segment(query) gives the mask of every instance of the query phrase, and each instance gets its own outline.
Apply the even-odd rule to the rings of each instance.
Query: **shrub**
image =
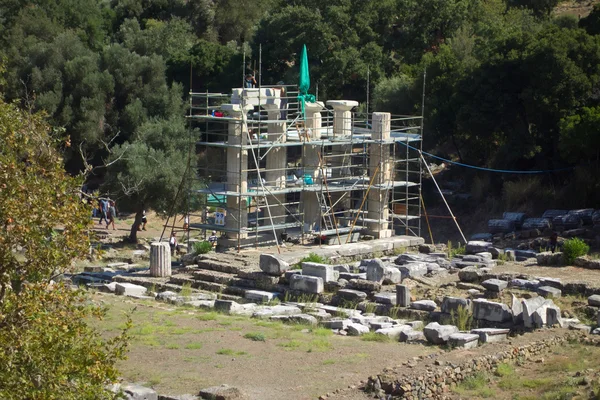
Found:
[[[205,254],[211,251],[212,249],[212,245],[210,242],[206,241],[201,241],[203,242],[194,242],[193,245],[193,252],[196,254]]]
[[[299,264],[300,266],[302,262],[311,262],[325,264],[329,264],[329,260],[315,253],[311,252],[307,256],[300,260]]]
[[[467,307],[459,306],[457,311],[451,310],[451,324],[457,326],[460,331],[466,331],[471,329],[473,320],[471,311]]]
[[[563,254],[564,260],[566,264],[572,264],[577,257],[585,255],[589,252],[590,248],[582,239],[577,238],[573,238],[565,241],[563,245]]]
[[[448,256],[450,259],[456,256],[457,255],[462,255],[466,253],[466,248],[465,246],[461,246],[459,242],[458,247],[454,248],[451,241],[448,241],[447,248]]]

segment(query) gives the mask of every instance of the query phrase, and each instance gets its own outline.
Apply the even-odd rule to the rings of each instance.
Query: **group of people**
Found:
[[[117,216],[116,205],[114,200],[106,199],[98,199],[98,212],[100,216],[98,224],[102,224],[104,220],[106,223],[106,228],[107,230],[111,224],[114,230],[116,230],[115,225],[115,220]]]

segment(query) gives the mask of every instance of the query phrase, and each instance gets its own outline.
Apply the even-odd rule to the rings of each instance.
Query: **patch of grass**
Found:
[[[197,349],[201,349],[202,347],[202,343],[198,342],[193,342],[185,345],[185,349],[192,350]]]
[[[220,315],[216,312],[209,312],[207,313],[201,314],[197,316],[198,319],[202,321],[208,321],[217,320],[217,319],[219,316]]]
[[[238,356],[247,354],[247,352],[243,351],[236,351],[232,349],[226,348],[222,348],[216,352],[216,354],[221,355],[238,355]]]
[[[359,338],[363,341],[386,343],[391,341],[390,337],[380,334],[373,332],[369,332],[364,334]]]
[[[281,347],[289,349],[293,349],[297,348],[301,346],[301,342],[300,342],[296,340],[289,340],[289,341],[278,344],[279,347]]]
[[[268,321],[264,321],[260,320],[254,323],[255,326],[268,328],[281,329],[283,328],[283,324],[280,322]]]
[[[212,249],[212,245],[210,242],[206,241],[203,241],[199,242],[194,242],[192,247],[195,254],[204,254],[209,253]]]
[[[266,340],[266,338],[264,334],[259,332],[249,332],[244,335],[244,338],[249,339],[253,341],[258,341],[265,342]]]
[[[479,373],[475,375],[467,378],[455,388],[455,392],[462,395],[466,397],[473,397],[478,396],[484,398],[490,398],[495,395],[494,391],[488,387],[488,379],[483,373]]]
[[[221,326],[229,326],[233,325],[233,322],[231,321],[221,321],[217,323]]]
[[[497,366],[496,372],[495,370],[494,375],[498,376],[499,377],[504,377],[513,376],[515,373],[514,367],[512,365],[504,363],[502,363]]]
[[[332,330],[327,328],[319,327],[311,330],[311,333],[316,336],[326,337],[328,336],[332,336],[333,334]]]
[[[176,349],[180,349],[180,346],[179,345],[174,343],[169,343],[171,344],[167,344],[166,347],[167,349],[171,349],[175,350]]]
[[[333,347],[332,343],[328,340],[324,338],[319,338],[313,340],[308,343],[309,347],[308,352],[317,351],[325,351],[329,350]]]
[[[394,248],[393,253],[394,255],[398,255],[403,254],[407,252],[407,248],[405,247]]]
[[[449,258],[451,259],[457,255],[464,255],[466,252],[466,247],[461,245],[460,242],[457,247],[453,247],[452,241],[448,241],[447,248],[447,253]]]
[[[376,309],[377,309],[377,303],[370,302],[366,302],[364,305],[364,313],[367,314],[374,314]]]
[[[460,331],[467,331],[471,329],[473,324],[473,319],[472,312],[468,308],[460,305],[456,311],[452,310],[450,319],[452,324],[458,327]]]
[[[184,282],[182,285],[179,295],[185,297],[187,297],[191,296],[192,292],[191,283],[187,282]]]
[[[307,255],[307,256],[300,260],[298,264],[300,265],[304,262],[311,262],[323,264],[329,264],[329,260],[328,259],[317,254],[313,252],[312,252]]]
[[[336,360],[331,359],[327,359],[322,362],[323,365],[332,365],[336,363]]]

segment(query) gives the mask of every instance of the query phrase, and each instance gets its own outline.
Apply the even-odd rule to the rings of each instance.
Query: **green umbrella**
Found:
[[[306,120],[305,107],[305,102],[315,102],[316,100],[314,95],[308,93],[310,86],[310,76],[309,72],[307,50],[306,45],[304,45],[302,51],[300,62],[299,90],[298,99],[301,105],[301,109],[304,120]]]
[[[302,54],[301,53],[300,63],[299,92],[304,95],[308,94],[308,92],[310,85],[310,78],[308,62],[307,50],[306,45],[303,45]]]

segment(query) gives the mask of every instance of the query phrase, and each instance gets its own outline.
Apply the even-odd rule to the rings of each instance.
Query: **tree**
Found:
[[[600,35],[600,4],[595,4],[593,9],[587,17],[581,19],[579,23],[581,27],[585,29],[590,35]]]
[[[133,242],[137,242],[137,232],[141,223],[143,211],[149,207],[163,215],[168,215],[172,207],[177,211],[183,211],[187,193],[183,190],[177,197],[177,190],[185,176],[189,172],[187,166],[190,148],[190,134],[187,130],[182,116],[174,116],[169,119],[156,119],[146,122],[139,127],[134,137],[127,142],[114,148],[113,153],[108,161],[109,165],[105,179],[104,191],[119,198],[120,204],[136,212],[135,218],[131,228],[129,239]]]
[[[79,194],[81,179],[67,176],[65,172],[49,127],[39,115],[32,115],[0,100],[0,366],[0,399],[114,399],[116,395],[106,390],[106,384],[116,381],[118,374],[114,363],[123,358],[127,339],[127,331],[109,340],[105,340],[85,322],[91,317],[102,317],[102,310],[96,306],[87,304],[84,292],[74,291],[68,286],[51,280],[70,270],[74,259],[86,256],[91,248],[89,236],[91,208]]]
[[[573,162],[594,162],[596,166],[600,166],[600,106],[598,107],[583,107],[579,113],[563,118],[560,122],[560,135],[559,148],[564,158]]]
[[[546,17],[550,15],[554,9],[559,3],[559,0],[510,0],[509,2],[511,6],[516,7],[522,7],[530,9],[538,16]]]

